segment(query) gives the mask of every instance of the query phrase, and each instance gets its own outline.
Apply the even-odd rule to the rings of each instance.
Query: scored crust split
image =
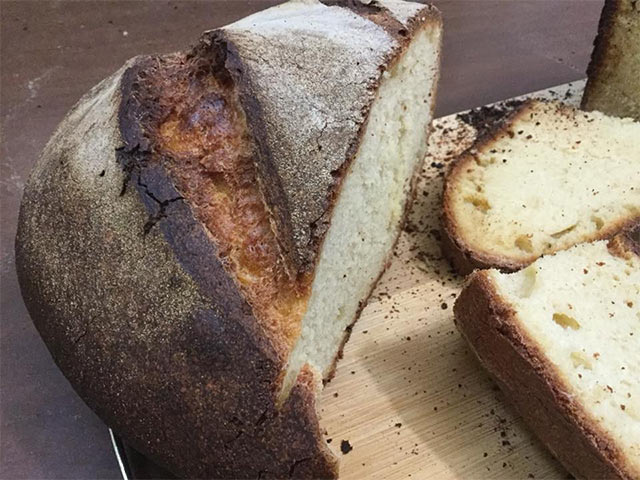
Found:
[[[632,479],[640,477],[640,414],[637,379],[640,368],[638,325],[640,318],[640,250],[637,243],[625,236],[618,236],[607,243],[603,241],[580,245],[537,261],[525,269],[513,274],[502,274],[495,270],[476,271],[469,278],[454,307],[456,325],[482,363],[492,375],[529,426],[566,468],[578,478],[615,478]],[[606,295],[600,294],[603,283],[616,286]]]
[[[324,441],[315,406],[317,392],[332,373],[340,347],[387,263],[401,227],[417,172],[424,157],[438,76],[442,18],[433,6],[390,0],[372,2],[295,0],[204,34],[192,51],[168,55],[136,57],[85,95],[63,120],[38,161],[25,188],[16,241],[17,270],[25,303],[52,356],[78,393],[99,416],[135,448],[180,476],[203,478],[336,477],[337,460]]]
[[[630,230],[640,222],[640,192],[637,181],[640,176],[640,123],[631,120],[608,117],[598,112],[582,112],[558,102],[529,100],[508,111],[500,121],[480,135],[474,145],[453,163],[445,178],[442,220],[443,237],[442,248],[444,254],[459,273],[466,274],[477,268],[495,267],[507,271],[514,271],[524,267],[542,255],[565,249],[577,243],[609,238],[622,230]]]

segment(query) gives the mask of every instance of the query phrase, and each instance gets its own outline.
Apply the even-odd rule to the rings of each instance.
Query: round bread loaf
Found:
[[[337,460],[324,441],[315,406],[316,393],[330,377],[342,344],[388,260],[401,226],[416,172],[424,156],[438,73],[441,19],[433,7],[391,0],[373,2],[295,0],[205,34],[191,51],[169,55],[136,57],[87,93],[63,120],[38,161],[25,188],[16,243],[17,270],[25,303],[53,358],[85,402],[134,447],[178,475],[201,478],[336,477]]]

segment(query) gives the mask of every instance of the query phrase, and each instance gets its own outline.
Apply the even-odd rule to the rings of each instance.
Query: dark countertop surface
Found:
[[[74,1],[0,1],[1,30],[0,55],[1,70],[0,101],[2,127],[0,178],[0,275],[0,479],[35,478],[120,478],[120,473],[112,451],[106,426],[84,405],[55,366],[33,326],[23,304],[16,279],[13,245],[20,196],[28,173],[58,122],[83,93],[135,54],[174,51],[193,43],[201,31],[224,24],[278,2],[263,0],[162,1]],[[444,13],[445,25],[443,64],[436,114],[443,115],[584,77],[602,4],[602,0],[444,0],[435,2]]]

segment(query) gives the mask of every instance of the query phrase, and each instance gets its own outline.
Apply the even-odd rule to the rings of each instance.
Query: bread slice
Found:
[[[582,101],[582,108],[589,110],[597,110],[613,116],[634,118],[640,122],[640,3],[636,0],[606,0],[602,12],[590,64],[588,68],[588,79]]]
[[[369,2],[294,0],[205,34],[191,51],[135,58],[83,97],[58,128],[35,167],[24,192],[16,244],[17,269],[25,303],[52,356],[83,399],[130,444],[179,476],[198,478],[326,478],[337,476],[337,460],[324,441],[315,406],[316,394],[330,375],[344,341],[389,258],[402,224],[416,172],[424,158],[439,69],[441,21],[438,11],[428,5],[391,0]]]
[[[631,228],[640,221],[640,124],[629,119],[618,119],[595,112],[586,113],[556,102],[530,100],[515,109],[504,121],[479,138],[473,146],[456,160],[445,179],[443,202],[443,251],[460,273],[469,273],[473,268],[494,266],[504,270],[518,270],[542,255],[568,248],[576,243],[606,238],[625,228]]]
[[[627,237],[619,236],[609,242],[601,241],[577,245],[568,250],[540,259],[518,273],[505,274],[495,270],[476,271],[471,275],[454,308],[456,324],[482,363],[492,374],[531,428],[576,478],[640,478],[640,309],[640,261],[638,245]]]

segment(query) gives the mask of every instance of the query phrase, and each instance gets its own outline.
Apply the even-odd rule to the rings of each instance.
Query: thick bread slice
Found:
[[[640,222],[640,123],[606,116],[598,112],[586,113],[556,102],[530,100],[517,108],[501,123],[476,141],[472,147],[457,159],[446,175],[443,202],[443,251],[460,273],[467,273],[478,267],[495,267],[505,270],[516,270],[529,264],[541,255],[565,249],[577,243],[610,237],[618,231],[632,227]]]
[[[640,3],[636,0],[606,0],[602,12],[590,64],[587,71],[588,79],[582,99],[582,108],[586,110],[596,110],[619,117],[630,117],[640,121]]]
[[[515,405],[531,428],[567,468],[578,478],[640,478],[640,309],[640,261],[638,245],[628,238],[619,236],[611,240],[578,245],[568,250],[540,259],[525,269],[513,274],[502,274],[495,270],[476,271],[472,274],[454,307],[456,324],[482,363],[495,377],[499,385]]]
[[[424,157],[438,74],[441,22],[438,11],[426,5],[390,0],[380,2],[295,0],[206,34],[192,50],[169,55],[136,57],[85,95],[61,123],[36,165],[25,189],[16,241],[17,270],[26,306],[55,360],[82,398],[134,447],[180,476],[201,478],[336,477],[337,460],[324,441],[315,408],[315,394],[330,374],[343,342],[391,254],[413,186],[412,179]]]

